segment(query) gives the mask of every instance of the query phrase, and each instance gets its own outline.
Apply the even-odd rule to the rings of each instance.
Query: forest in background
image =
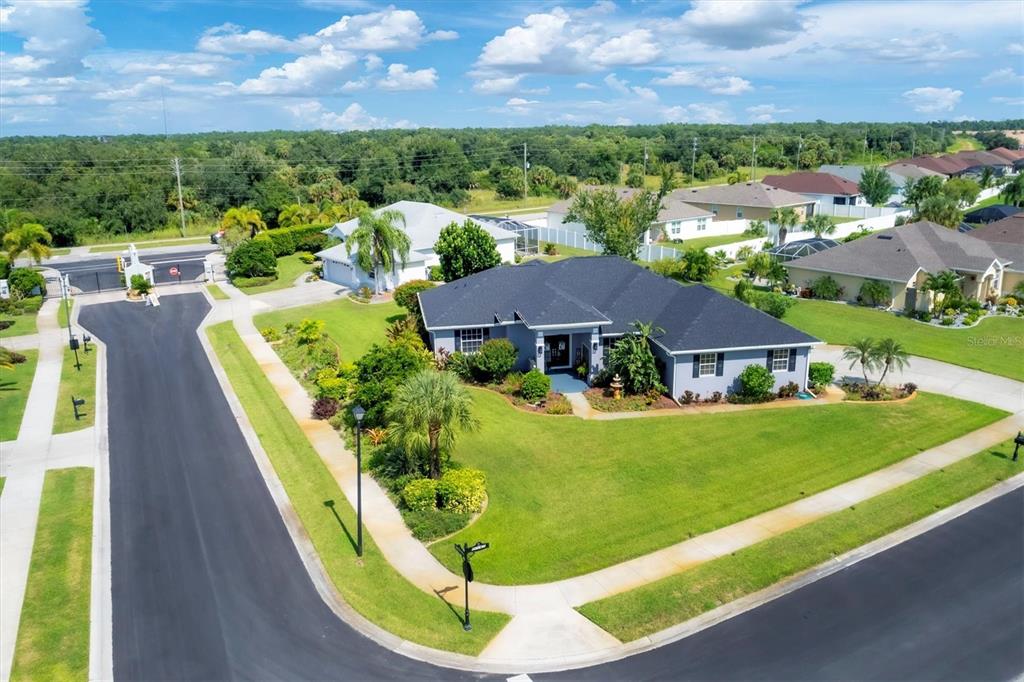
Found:
[[[530,166],[528,193],[537,196],[571,196],[577,182],[621,184],[625,167],[656,175],[669,163],[681,182],[714,178],[751,165],[755,137],[758,168],[814,168],[825,163],[882,163],[908,155],[943,153],[958,136],[974,132],[1024,128],[1024,120],[929,123],[808,123],[741,125],[681,124],[577,127],[555,126],[519,129],[385,130],[340,133],[282,131],[186,134],[169,136],[53,137],[0,138],[0,233],[26,222],[40,223],[52,234],[55,246],[73,245],[102,236],[130,235],[179,228],[178,197],[173,159],[179,159],[184,207],[190,231],[214,225],[229,208],[245,205],[259,210],[269,228],[277,226],[279,213],[291,206],[334,206],[359,200],[376,207],[402,199],[428,201],[457,208],[467,205],[471,190],[492,190],[499,196],[522,195],[524,144]],[[981,132],[976,138],[986,147],[1017,144],[1005,135]]]

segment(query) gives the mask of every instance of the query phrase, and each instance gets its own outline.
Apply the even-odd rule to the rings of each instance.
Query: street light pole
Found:
[[[464,614],[463,629],[468,632],[472,630],[470,618],[468,587],[469,583],[474,581],[474,574],[470,560],[472,555],[478,552],[489,548],[489,543],[477,542],[471,546],[467,544],[460,545],[457,543],[453,546],[462,559],[462,568],[464,576]]]
[[[356,421],[357,447],[357,556],[362,557],[363,549],[362,528],[361,487],[362,468],[361,465],[361,425],[366,412],[359,404],[353,408],[352,413]]]

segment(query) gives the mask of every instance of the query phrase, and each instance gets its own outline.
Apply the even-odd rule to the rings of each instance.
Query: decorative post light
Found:
[[[351,411],[356,421],[357,447],[357,556],[361,557],[363,549],[362,532],[361,487],[361,478],[362,474],[361,459],[361,425],[366,413],[364,408],[357,404]]]
[[[1024,444],[1024,432],[1019,431],[1017,435],[1014,439],[1015,446],[1014,449],[1014,453],[1012,459],[1015,463],[1018,459],[1018,457],[1020,446]]]
[[[461,545],[457,543],[453,546],[462,559],[462,568],[464,576],[464,616],[463,629],[468,632],[472,630],[470,619],[468,584],[474,580],[474,575],[470,560],[472,555],[478,552],[489,548],[489,543],[478,542],[471,546],[467,544]]]

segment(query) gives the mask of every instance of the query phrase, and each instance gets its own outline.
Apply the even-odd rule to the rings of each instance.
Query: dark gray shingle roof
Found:
[[[656,340],[671,351],[679,351],[815,343],[816,339],[768,315],[704,286],[683,286],[624,259],[612,256],[572,258],[550,264],[527,266],[502,266],[420,293],[421,306],[428,328],[467,327],[522,320],[529,326],[598,323],[604,334],[621,334],[631,331],[633,321],[652,322],[666,331]]]

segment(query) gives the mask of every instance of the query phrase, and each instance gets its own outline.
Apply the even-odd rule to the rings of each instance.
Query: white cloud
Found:
[[[172,84],[172,80],[159,76],[150,76],[145,79],[125,88],[104,90],[95,94],[94,99],[101,100],[118,101],[136,99],[146,96],[157,96],[160,92],[161,88]]]
[[[611,38],[590,54],[594,62],[603,66],[614,65],[629,65],[646,64],[655,60],[660,55],[660,50],[651,31],[644,29],[635,29],[623,35]]]
[[[8,96],[0,96],[0,106],[18,107],[37,106],[52,106],[57,104],[57,99],[54,95],[40,94],[32,95]]]
[[[425,40],[432,41],[449,41],[458,39],[459,35],[456,31],[448,30],[438,30],[428,34]]]
[[[634,94],[641,99],[648,102],[653,102],[658,101],[659,98],[657,93],[653,89],[639,86],[636,86],[631,89]]]
[[[748,80],[732,75],[725,76],[715,75],[700,71],[678,68],[672,70],[669,74],[663,77],[653,79],[652,83],[665,86],[684,86],[697,87],[708,91],[714,94],[731,95],[739,95],[750,91],[754,88]]]
[[[757,122],[772,122],[776,120],[775,117],[780,114],[792,112],[794,110],[787,108],[780,108],[773,104],[763,104],[759,105],[754,105],[746,108],[747,113],[750,114],[751,120]]]
[[[450,31],[436,31],[429,36],[421,19],[415,11],[389,7],[382,11],[343,17],[338,21],[316,33],[316,37],[336,47],[352,50],[379,51],[410,50],[417,48],[424,40],[451,40],[458,36]]]
[[[936,32],[906,36],[859,38],[835,45],[835,49],[848,53],[854,53],[867,61],[887,63],[935,64],[955,59],[960,59],[974,56],[973,52],[962,47],[962,40],[954,36],[946,36]]]
[[[725,104],[693,103],[685,106],[680,105],[662,108],[660,113],[666,121],[673,122],[718,123],[728,123],[732,121],[732,116]]]
[[[574,85],[575,89],[584,90],[594,90],[598,89],[597,86],[587,82],[579,82]]]
[[[471,88],[478,94],[486,95],[523,94],[546,94],[550,91],[550,87],[532,88],[522,87],[522,81],[526,75],[521,74],[513,76],[500,76],[484,78],[476,81]]]
[[[1019,107],[1024,105],[1024,97],[1016,97],[994,96],[989,99],[994,103]]]
[[[340,113],[327,110],[322,103],[316,100],[308,100],[285,107],[303,125],[324,129],[341,130],[365,130],[377,128],[404,128],[413,127],[409,121],[403,120],[392,122],[386,118],[373,116],[363,108],[360,104],[353,102]]]
[[[295,41],[260,30],[243,31],[241,26],[229,23],[206,29],[197,44],[196,49],[202,52],[225,54],[259,54],[301,51],[314,47],[313,42],[306,36]]]
[[[904,92],[901,96],[919,113],[935,113],[951,111],[958,103],[963,94],[962,90],[957,90],[947,87],[940,88],[934,87],[919,87]]]
[[[0,10],[0,26],[4,32],[14,33],[24,39],[21,51],[26,58],[18,62],[22,67],[33,66],[33,70],[50,75],[66,75],[76,73],[83,68],[82,60],[90,50],[103,42],[103,35],[90,25],[91,21],[86,12],[86,0],[47,1],[29,0],[9,0]]]
[[[121,50],[114,52],[103,52],[89,56],[83,61],[88,68],[104,74],[110,73],[124,75],[168,74],[177,78],[190,77],[205,78],[222,77],[238,63],[231,59],[222,55],[188,52],[184,53],[138,50]]]
[[[604,81],[609,88],[619,94],[627,96],[631,95],[647,102],[653,102],[658,100],[658,95],[653,89],[645,87],[635,86],[630,87],[628,81],[618,78],[615,73],[610,73],[605,77]]]
[[[803,30],[806,20],[797,10],[801,0],[775,0],[771,2],[760,0],[693,0],[692,8],[683,14],[677,25],[692,37],[704,43],[731,49],[747,49],[785,42]]]
[[[394,63],[388,67],[387,76],[378,82],[378,87],[384,90],[395,91],[426,90],[435,88],[437,81],[437,72],[434,67],[414,71],[410,71],[405,64]]]
[[[365,57],[364,62],[366,71],[370,72],[374,72],[383,67],[383,59],[374,54],[370,54]]]
[[[1006,50],[1008,53],[1018,55],[1024,55],[1024,43],[1020,42],[1012,42],[1007,45]]]
[[[42,71],[53,64],[53,60],[37,58],[27,54],[19,55],[8,55],[7,53],[0,51],[0,62],[3,73],[33,73]]]
[[[250,95],[303,95],[307,96],[334,92],[340,90],[344,77],[351,73],[357,63],[357,57],[350,52],[336,49],[329,45],[325,45],[315,54],[301,56],[296,59],[281,66],[264,69],[258,77],[245,80],[238,88],[239,93]]]
[[[1014,69],[1009,67],[992,71],[981,79],[980,83],[985,86],[1005,86],[1018,85],[1024,82],[1024,75],[1017,74]]]
[[[507,100],[506,106],[523,106],[535,104],[540,102],[536,100],[530,100],[518,97],[514,97]]]

